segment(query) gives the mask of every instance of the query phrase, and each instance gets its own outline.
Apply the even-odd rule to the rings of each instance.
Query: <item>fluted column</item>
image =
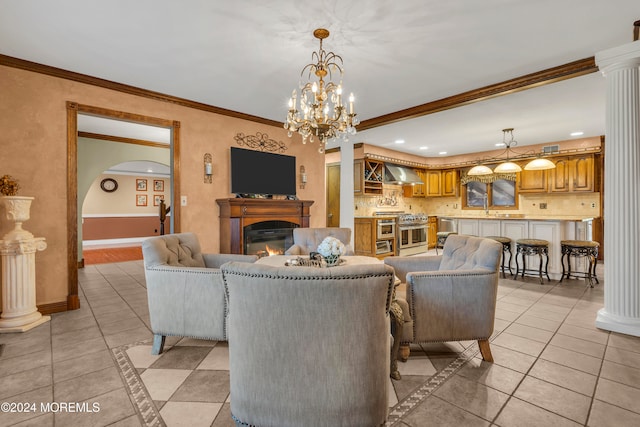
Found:
[[[595,324],[598,328],[632,335],[640,336],[640,40],[619,47],[600,52],[596,56],[596,62],[607,81],[606,108],[606,135],[604,177],[605,182],[604,195],[604,243],[606,256],[604,273],[604,307],[598,313]]]

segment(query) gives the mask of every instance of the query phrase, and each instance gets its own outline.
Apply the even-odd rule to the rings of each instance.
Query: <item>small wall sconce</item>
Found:
[[[302,164],[300,167],[300,183],[299,187],[302,189],[304,189],[306,185],[307,181],[307,177],[306,173],[305,168]]]
[[[207,183],[211,184],[212,182],[212,157],[210,153],[205,153],[204,156],[204,183]]]

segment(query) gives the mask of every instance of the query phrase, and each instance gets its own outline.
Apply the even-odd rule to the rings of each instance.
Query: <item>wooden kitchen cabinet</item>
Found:
[[[442,179],[442,170],[425,170],[426,177],[425,175],[426,181],[425,180],[426,187],[425,192],[425,196],[429,197],[440,196],[442,195],[441,181]]]
[[[364,160],[358,160],[354,162],[353,172],[354,174],[354,195],[362,195],[363,191],[364,183]]]
[[[403,186],[403,193],[404,197],[425,197],[426,177],[425,170],[421,169],[413,169],[419,177],[423,184],[419,184],[407,185]]]
[[[592,192],[594,189],[594,158],[591,153],[586,155],[567,157],[562,157],[555,159],[556,168],[547,171],[547,176],[549,181],[548,192]]]
[[[375,257],[381,259],[396,254],[396,236],[378,238],[378,226],[377,221],[383,218],[374,218],[362,217],[360,218],[354,218],[354,251],[355,255]],[[390,248],[390,251],[383,254],[378,254],[378,244],[382,242]]]
[[[354,195],[381,195],[383,192],[384,162],[382,162],[365,159],[361,160],[356,160],[354,163]]]
[[[518,179],[518,193],[538,193],[547,191],[547,170],[524,170],[524,167],[528,162],[524,162],[520,164],[523,169],[519,174]]]
[[[435,248],[437,241],[437,217],[433,216],[429,216],[427,224],[427,240],[429,249]]]
[[[458,182],[458,169],[450,169],[441,171],[441,181],[442,185],[441,194],[443,196],[457,196],[459,187]]]

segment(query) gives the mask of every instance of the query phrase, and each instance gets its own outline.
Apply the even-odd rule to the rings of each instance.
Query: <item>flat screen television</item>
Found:
[[[285,195],[292,196],[296,195],[296,180],[295,157],[284,155],[231,147],[231,193],[251,195],[255,194],[268,195]]]

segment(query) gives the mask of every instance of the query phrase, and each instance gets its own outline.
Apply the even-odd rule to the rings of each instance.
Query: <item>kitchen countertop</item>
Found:
[[[590,221],[598,217],[595,216],[587,217],[588,216],[568,215],[561,215],[549,216],[535,215],[513,214],[491,214],[487,216],[485,215],[480,216],[476,215],[473,216],[469,215],[436,215],[440,218],[463,219],[472,219],[495,220],[526,220],[549,221],[566,221],[583,222]]]

